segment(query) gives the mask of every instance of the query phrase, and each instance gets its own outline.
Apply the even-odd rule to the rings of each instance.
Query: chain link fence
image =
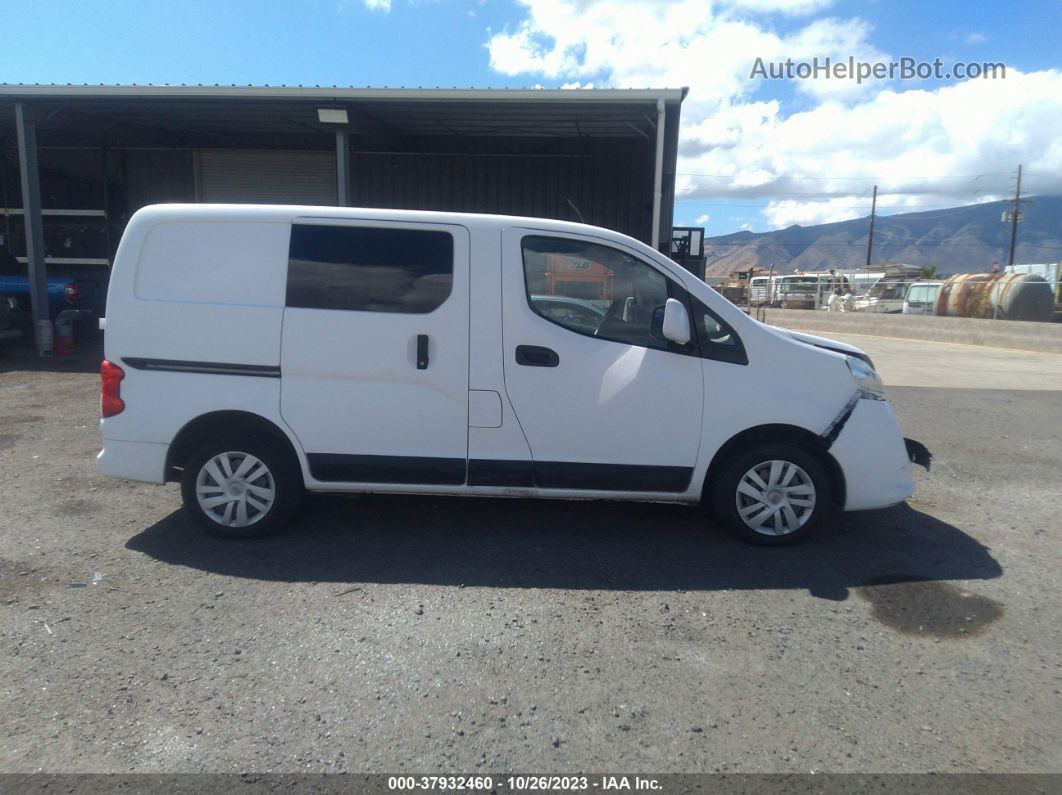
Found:
[[[936,279],[923,279],[900,276],[861,280],[862,275],[816,274],[794,274],[770,276],[755,276],[750,279],[723,281],[713,286],[731,301],[755,315],[769,308],[837,312],[967,317],[1000,320],[1020,320],[1046,322],[1062,322],[1062,279],[1047,279],[1031,273],[996,273],[992,274],[964,274]]]

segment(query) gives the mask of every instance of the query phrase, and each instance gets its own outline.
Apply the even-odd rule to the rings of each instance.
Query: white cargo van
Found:
[[[906,292],[902,308],[902,315],[934,315],[937,298],[944,282],[938,281],[919,281],[911,284]]]
[[[130,220],[115,258],[107,301],[99,472],[153,483],[180,481],[186,508],[206,527],[223,536],[243,538],[264,534],[290,519],[304,490],[667,501],[710,506],[720,523],[747,540],[773,545],[805,536],[835,509],[856,510],[892,506],[913,492],[909,445],[903,438],[869,358],[851,346],[760,324],[663,255],[626,236],[586,225],[531,218],[322,207],[167,205],[143,208]]]

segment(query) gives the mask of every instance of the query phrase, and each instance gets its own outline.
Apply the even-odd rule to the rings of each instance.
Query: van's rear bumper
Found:
[[[96,462],[97,470],[100,474],[131,480],[154,483],[163,483],[165,479],[165,465],[168,445],[159,443],[135,442],[104,439],[104,447],[97,456]]]
[[[882,400],[860,399],[830,450],[843,472],[846,489],[845,510],[861,510],[887,507],[901,502],[913,493],[915,488],[910,461],[904,439],[889,403]]]

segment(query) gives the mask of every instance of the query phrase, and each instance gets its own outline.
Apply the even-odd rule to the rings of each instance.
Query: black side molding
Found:
[[[157,359],[134,357],[123,357],[121,362],[135,369],[211,374],[250,376],[278,378],[282,376],[280,366],[250,365],[246,364]]]
[[[533,487],[558,489],[679,493],[688,488],[694,469],[689,467],[605,464],[594,463],[472,459],[467,462],[467,484],[473,486],[528,488]],[[436,485],[461,485],[466,483],[466,464],[465,459],[418,457],[309,453],[307,457],[311,474],[315,479],[326,482],[346,482]]]
[[[911,462],[923,467],[928,471],[930,470],[932,455],[925,445],[915,440],[905,437],[904,441],[909,459]]]
[[[468,485],[473,486],[518,487],[528,488],[533,486],[532,465],[531,460],[502,460],[470,459],[468,463]]]
[[[307,459],[312,476],[318,480],[328,482],[351,482],[440,485],[463,485],[466,481],[466,460],[462,458],[448,458],[318,453],[307,453]]]
[[[636,491],[678,493],[688,489],[693,472],[693,467],[562,462],[534,461],[533,466],[534,484],[540,488],[577,489],[612,491]]]

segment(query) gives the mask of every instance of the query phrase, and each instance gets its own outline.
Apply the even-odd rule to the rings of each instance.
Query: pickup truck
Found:
[[[49,311],[49,315],[53,320],[64,310],[77,308],[79,297],[79,289],[76,281],[67,277],[48,277],[46,282]],[[20,310],[28,312],[30,308],[30,289],[28,277],[17,275],[6,275],[0,271],[0,296],[14,298],[17,302]]]
[[[25,273],[25,266],[21,265],[8,251],[0,246],[0,300],[10,303],[7,299],[12,298],[17,302],[17,309],[27,313],[30,309],[30,286],[28,277]],[[47,294],[49,309],[49,317],[53,320],[64,310],[77,309],[79,300],[79,290],[77,282],[72,278],[64,276],[49,276],[46,281]]]

